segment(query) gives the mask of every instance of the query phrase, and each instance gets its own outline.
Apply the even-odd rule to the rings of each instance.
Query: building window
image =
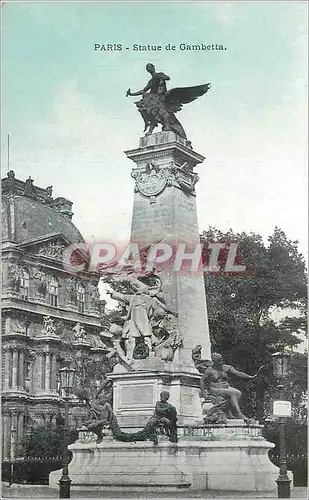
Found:
[[[77,291],[77,302],[78,310],[80,313],[84,313],[85,311],[85,288],[81,285],[79,285]]]
[[[58,299],[59,287],[57,279],[53,277],[51,277],[48,288],[49,302],[51,306],[56,307],[58,306]]]
[[[29,274],[27,270],[23,269],[21,272],[19,286],[19,291],[22,299],[28,299],[29,293],[29,285],[30,281],[29,278]]]

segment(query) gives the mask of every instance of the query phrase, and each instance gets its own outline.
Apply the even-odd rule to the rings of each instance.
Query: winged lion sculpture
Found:
[[[185,131],[178,119],[176,118],[175,113],[181,110],[183,104],[190,103],[206,93],[211,87],[210,83],[189,87],[181,87],[167,90],[166,83],[171,78],[162,72],[156,72],[154,64],[148,63],[145,69],[151,74],[151,78],[145,87],[141,90],[133,93],[129,88],[125,96],[142,96],[141,100],[135,103],[144,121],[145,125],[144,132],[148,135],[152,134],[154,128],[161,124],[163,131],[172,131],[183,138],[187,139]]]

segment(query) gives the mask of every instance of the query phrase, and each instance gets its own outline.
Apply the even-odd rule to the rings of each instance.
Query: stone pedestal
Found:
[[[139,429],[143,428],[153,413],[155,404],[160,398],[160,391],[168,391],[170,394],[170,400],[177,409],[179,425],[191,425],[202,421],[202,413],[199,395],[199,377],[189,373],[162,371],[139,371],[132,373],[124,373],[114,374],[109,377],[113,380],[113,406],[114,412],[121,427],[135,427]]]
[[[188,255],[196,250],[200,240],[197,217],[195,187],[198,177],[194,170],[196,165],[203,162],[204,157],[191,149],[188,142],[174,133],[166,131],[157,133],[140,139],[139,148],[125,152],[128,157],[136,163],[131,175],[135,180],[135,190],[130,242],[138,244],[140,248],[156,243],[166,243],[173,246],[174,251],[180,252],[181,246]],[[178,314],[178,326],[183,339],[183,346],[176,351],[173,363],[173,370],[178,371],[195,372],[190,352],[198,344],[202,345],[204,358],[210,358],[210,344],[207,313],[203,271],[201,267],[189,269],[190,261],[184,261],[179,271],[174,258],[172,263],[157,264],[161,269],[162,292],[168,306]]]
[[[263,492],[276,490],[276,479],[278,475],[278,468],[269,461],[268,452],[274,445],[267,442],[261,435],[261,426],[251,427],[216,427],[190,429],[186,428],[179,429],[180,438],[178,444],[172,444],[162,438],[156,447],[151,442],[121,443],[106,437],[98,446],[90,432],[80,433],[80,440],[69,447],[74,454],[69,470],[73,490],[115,490],[120,492],[131,491],[177,491],[181,489],[189,491],[208,490],[225,490]],[[57,488],[61,470],[50,474],[50,486]]]

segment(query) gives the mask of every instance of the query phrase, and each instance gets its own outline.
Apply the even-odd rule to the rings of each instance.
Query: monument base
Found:
[[[94,435],[88,431],[80,433],[80,439],[69,448],[73,453],[73,458],[69,468],[69,474],[72,481],[72,488],[78,490],[153,491],[176,491],[180,489],[189,491],[214,490],[252,491],[256,492],[275,491],[277,486],[278,468],[269,461],[268,452],[274,445],[266,441],[261,434],[261,426],[241,427],[222,426],[198,428],[187,427],[179,429],[179,443],[171,444],[164,436],[156,446],[151,442],[124,443],[115,441],[109,436],[105,436],[102,443],[96,444]],[[50,473],[50,486],[58,488],[61,470]]]
[[[113,408],[119,424],[121,428],[126,427],[137,427],[142,429],[153,414],[153,410],[157,401],[160,400],[160,391],[168,391],[170,394],[169,402],[177,408],[178,422],[178,426],[188,425],[201,424],[203,420],[199,394],[200,375],[196,374],[167,371],[141,371],[109,374],[109,378],[113,381]]]

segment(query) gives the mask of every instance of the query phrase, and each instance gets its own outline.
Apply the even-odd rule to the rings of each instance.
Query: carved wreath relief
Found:
[[[144,172],[136,173],[138,172],[132,171],[132,177],[136,179],[135,191],[140,193],[145,196],[150,197],[155,196],[162,192],[166,186],[167,182],[167,177],[166,172],[158,167],[151,163],[148,163],[146,167]]]
[[[187,162],[180,166],[175,165],[173,162],[167,166],[160,167],[152,163],[148,163],[143,171],[139,171],[133,170],[131,175],[135,180],[135,192],[139,192],[144,196],[149,197],[151,202],[155,201],[155,197],[162,193],[167,186],[174,186],[179,189],[194,196],[195,196],[195,185],[199,179],[198,175],[188,166]]]

